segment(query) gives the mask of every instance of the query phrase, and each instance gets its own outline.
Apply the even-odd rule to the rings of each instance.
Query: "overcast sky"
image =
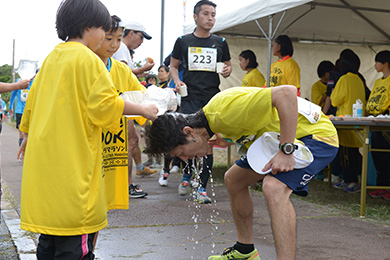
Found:
[[[0,52],[0,66],[4,64],[12,65],[12,51],[13,39],[15,39],[15,68],[17,68],[21,59],[27,59],[39,61],[39,67],[48,54],[49,54],[56,44],[61,42],[57,36],[55,28],[55,18],[56,12],[61,0],[1,0],[0,5],[0,23],[1,29]],[[156,74],[160,59],[161,4],[161,0],[101,0],[106,6],[112,15],[114,14],[118,16],[123,20],[134,20],[143,24],[146,28],[146,32],[152,36],[152,40],[144,40],[144,42],[139,48],[135,50],[135,61],[144,60],[147,56],[152,57],[157,64],[153,70]],[[165,0],[164,56],[166,56],[171,52],[176,38],[183,34],[184,14],[183,0]],[[233,3],[238,3],[234,0],[213,0],[217,5],[217,16],[227,12],[234,7]],[[194,6],[198,0],[186,0],[186,23],[193,23],[193,19],[192,15]]]

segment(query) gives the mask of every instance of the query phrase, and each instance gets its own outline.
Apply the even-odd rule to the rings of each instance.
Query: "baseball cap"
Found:
[[[148,34],[145,31],[145,27],[139,23],[135,21],[129,21],[124,24],[126,30],[130,30],[137,31],[141,32],[147,40],[150,40],[152,37]]]
[[[260,174],[266,174],[272,170],[270,169],[264,172],[262,170],[267,163],[274,157],[279,150],[279,143],[280,145],[279,137],[279,133],[273,132],[265,132],[262,136],[257,139],[249,148],[247,154],[247,159],[249,164],[254,171]],[[306,167],[311,164],[314,158],[309,148],[301,143],[293,143],[299,147],[293,153],[295,160],[294,169],[301,169]]]

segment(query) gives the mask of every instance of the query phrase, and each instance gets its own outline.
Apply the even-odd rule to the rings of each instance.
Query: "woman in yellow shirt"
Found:
[[[245,75],[242,80],[241,86],[251,87],[249,86],[258,87],[262,87],[265,85],[265,81],[264,77],[261,73],[257,68],[258,67],[258,63],[256,60],[256,56],[253,51],[249,50],[245,50],[240,53],[239,58],[239,63],[242,70],[247,71]]]

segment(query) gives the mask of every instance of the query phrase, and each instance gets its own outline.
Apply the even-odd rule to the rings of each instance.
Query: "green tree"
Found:
[[[0,67],[0,82],[11,83],[12,81],[12,66],[8,65],[9,64],[5,64]],[[6,92],[8,93],[2,93],[1,95],[2,99],[6,102],[8,108],[11,92]]]

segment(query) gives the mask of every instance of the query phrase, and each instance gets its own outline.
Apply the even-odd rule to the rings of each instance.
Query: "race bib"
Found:
[[[213,48],[192,47],[188,47],[188,70],[191,71],[205,71],[214,72],[216,71],[217,53],[217,49]]]
[[[26,102],[29,90],[27,89],[23,89],[22,91],[21,89],[21,94],[20,99],[22,102]]]
[[[315,124],[316,123],[320,120],[321,116],[321,107],[311,102],[299,97],[297,97],[298,105],[298,111],[299,113],[307,118],[311,124]]]

